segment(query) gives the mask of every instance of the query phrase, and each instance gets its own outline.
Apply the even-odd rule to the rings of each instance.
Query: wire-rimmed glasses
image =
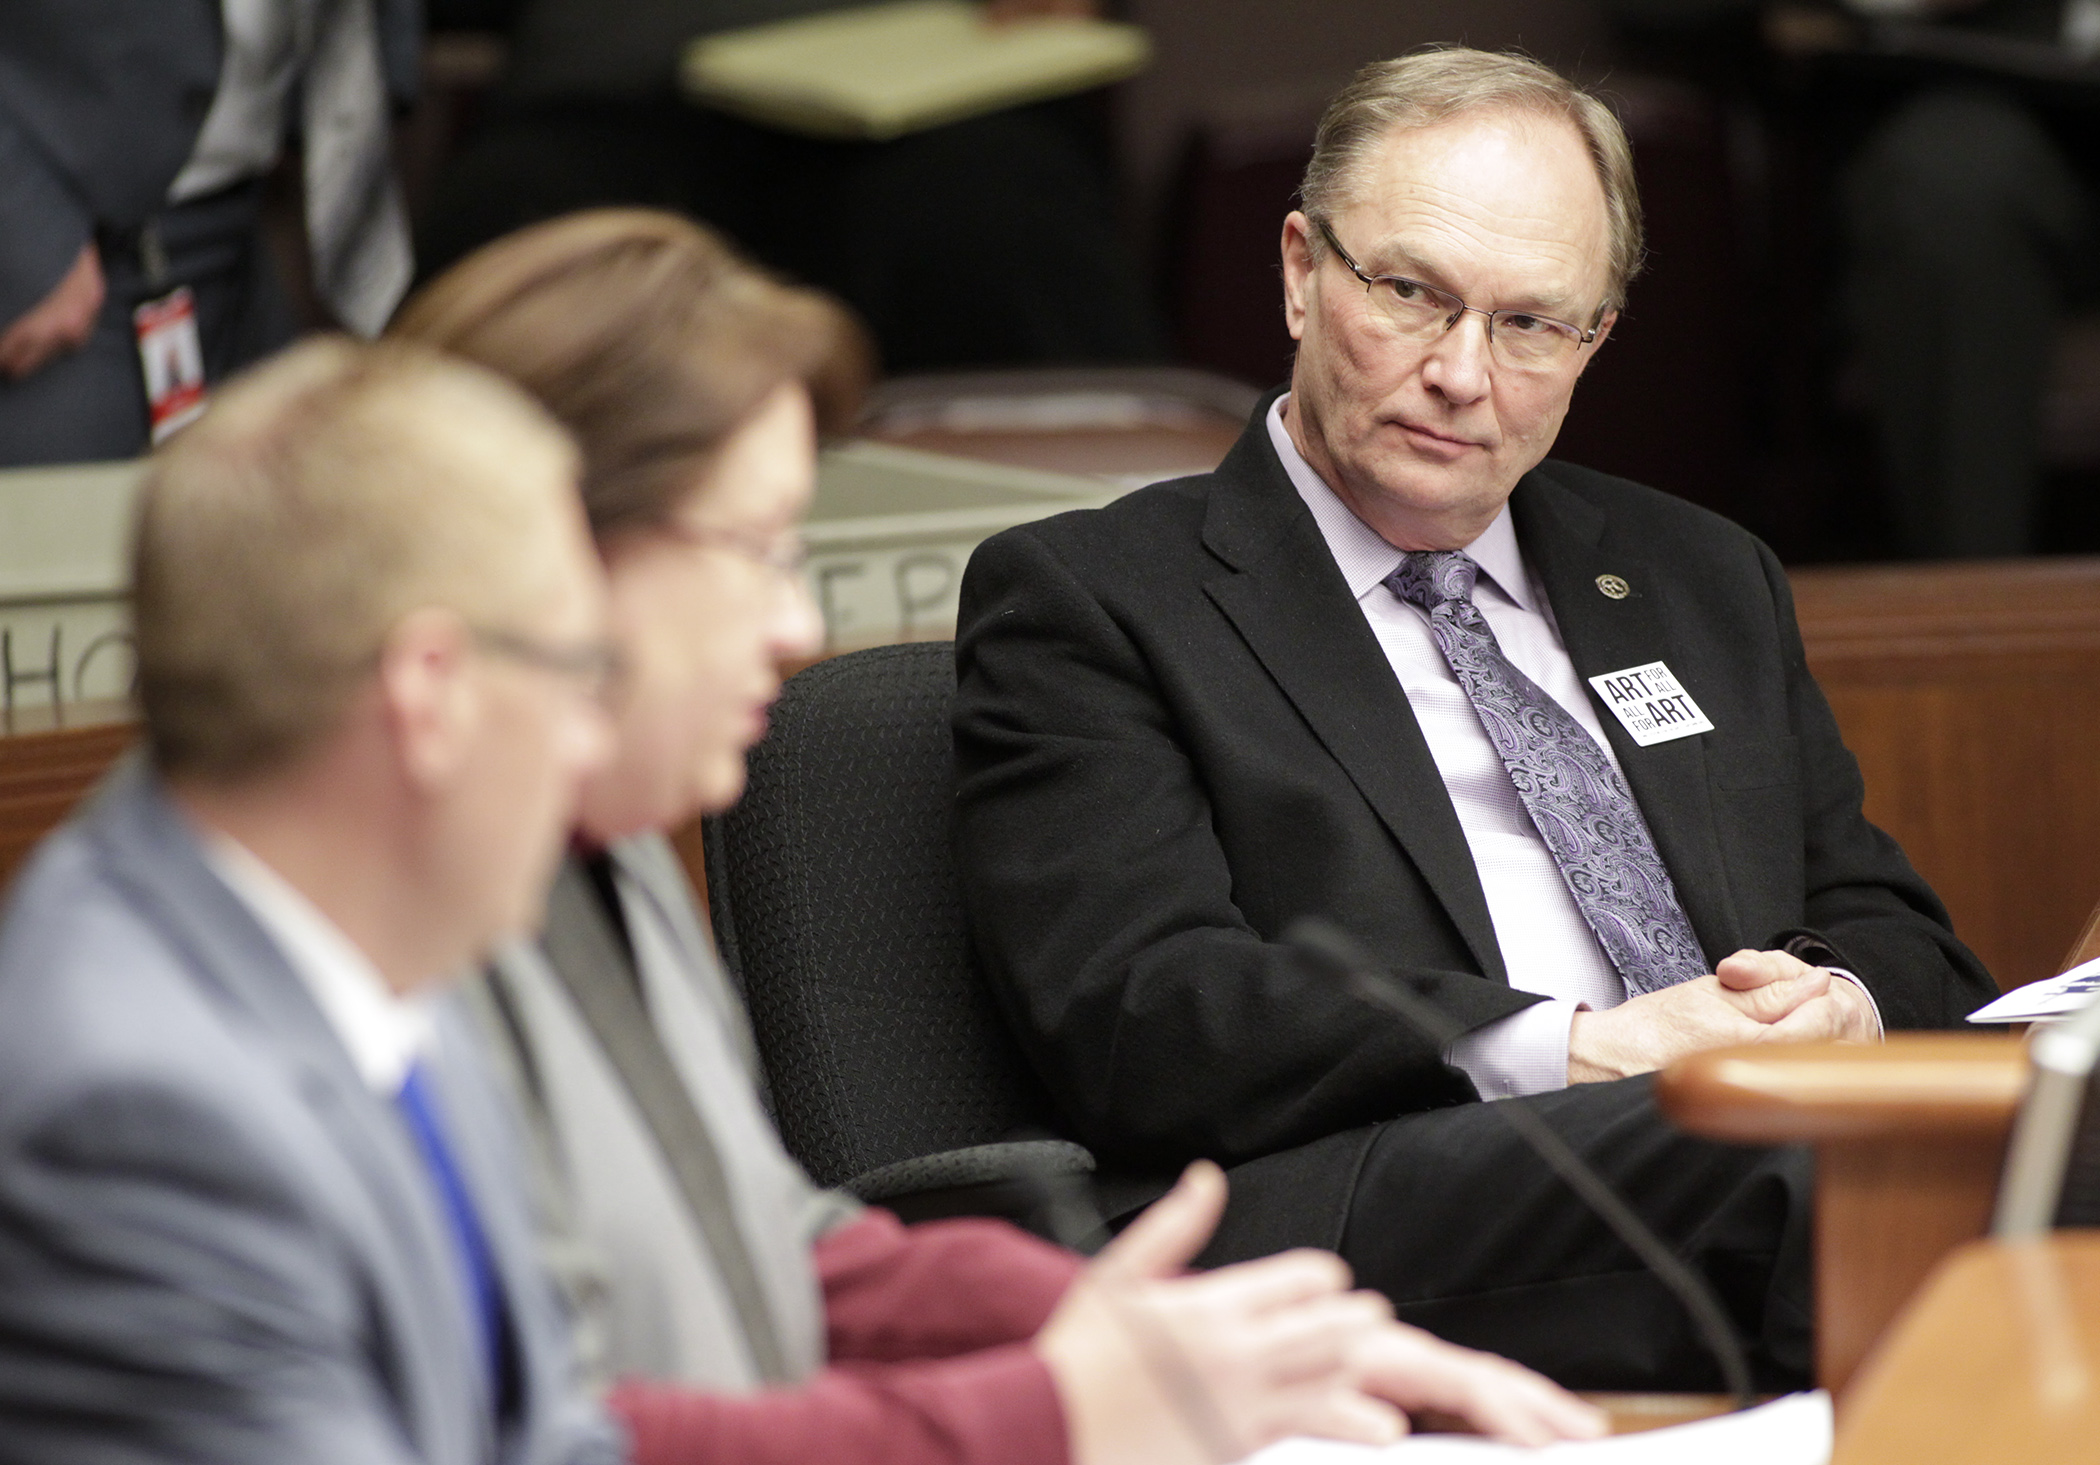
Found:
[[[589,699],[604,707],[616,701],[626,677],[626,660],[609,643],[594,641],[563,646],[513,630],[477,625],[469,627],[474,643],[485,652],[540,671],[574,681]]]
[[[721,525],[697,524],[670,518],[655,527],[658,532],[685,543],[723,547],[790,580],[799,578],[809,558],[808,546],[798,533],[771,536]]]
[[[1490,348],[1496,360],[1507,369],[1530,372],[1548,372],[1568,364],[1582,348],[1597,339],[1600,324],[1586,329],[1562,320],[1523,310],[1487,310],[1470,306],[1462,298],[1421,281],[1398,275],[1373,275],[1363,270],[1337,239],[1325,219],[1315,221],[1323,239],[1341,261],[1366,287],[1368,296],[1397,331],[1409,339],[1426,342],[1450,330],[1467,312],[1481,314],[1486,320]]]

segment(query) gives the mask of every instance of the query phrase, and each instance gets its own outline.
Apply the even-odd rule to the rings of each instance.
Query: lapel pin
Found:
[[[1616,574],[1605,574],[1597,577],[1595,583],[1600,592],[1607,597],[1614,600],[1622,600],[1628,597],[1631,592],[1631,588],[1627,580]]]

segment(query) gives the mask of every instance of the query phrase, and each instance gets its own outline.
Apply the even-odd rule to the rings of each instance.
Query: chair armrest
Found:
[[[868,1202],[886,1206],[907,1223],[960,1216],[989,1216],[1008,1220],[1042,1237],[1091,1253],[1108,1238],[1092,1185],[1095,1157],[1085,1147],[1062,1139],[1036,1139],[966,1147],[884,1165],[851,1178],[841,1188]]]
[[[1075,1142],[1056,1139],[1036,1139],[971,1146],[882,1165],[849,1179],[840,1187],[868,1203],[885,1203],[904,1196],[932,1190],[1093,1173],[1096,1161],[1090,1151]]]
[[[1664,1113],[1688,1132],[1733,1143],[1774,1144],[1903,1135],[2005,1135],[2027,1084],[2025,1041],[2000,1034],[1898,1033],[1880,1044],[1771,1045],[1714,1050],[1677,1061],[1657,1077],[1657,1096]]]

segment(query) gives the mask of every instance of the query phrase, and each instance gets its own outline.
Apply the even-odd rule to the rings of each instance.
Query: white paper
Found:
[[[1534,1450],[1464,1435],[1413,1436],[1389,1447],[1372,1447],[1309,1439],[1286,1439],[1249,1457],[1245,1465],[1501,1465],[1505,1462],[1546,1462],[1550,1465],[1718,1465],[1828,1465],[1833,1445],[1832,1409],[1827,1392],[1793,1394],[1754,1409],[1690,1423],[1585,1442],[1566,1442]]]
[[[2100,994],[2100,959],[2081,964],[2062,974],[2017,988],[1970,1014],[1966,1021],[1978,1024],[2012,1023],[2055,1019],[2082,1008]]]

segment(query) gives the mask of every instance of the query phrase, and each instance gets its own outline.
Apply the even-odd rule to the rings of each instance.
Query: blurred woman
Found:
[[[539,225],[472,254],[409,303],[393,330],[462,353],[519,381],[571,427],[584,449],[583,500],[607,570],[626,678],[613,711],[619,753],[584,793],[576,850],[551,893],[542,941],[502,963],[487,985],[491,1023],[532,1121],[547,1198],[549,1248],[641,1461],[1200,1461],[1300,1432],[1379,1441],[1404,1428],[1403,1408],[1434,1408],[1526,1442],[1598,1431],[1596,1414],[1515,1364],[1454,1348],[1392,1322],[1382,1300],[1351,1291],[1336,1259],[1306,1251],[1192,1278],[1178,1275],[1214,1226],[1225,1188],[1214,1168],[1198,1167],[1091,1266],[1001,1223],[969,1219],[909,1226],[815,1186],[784,1151],[758,1103],[749,1031],[663,832],[735,801],[785,661],[817,652],[822,628],[801,579],[798,528],[814,489],[816,432],[850,423],[870,359],[854,325],[823,297],[774,282],[690,222],[643,210],[602,210]],[[1162,1368],[1199,1387],[1162,1386]]]

